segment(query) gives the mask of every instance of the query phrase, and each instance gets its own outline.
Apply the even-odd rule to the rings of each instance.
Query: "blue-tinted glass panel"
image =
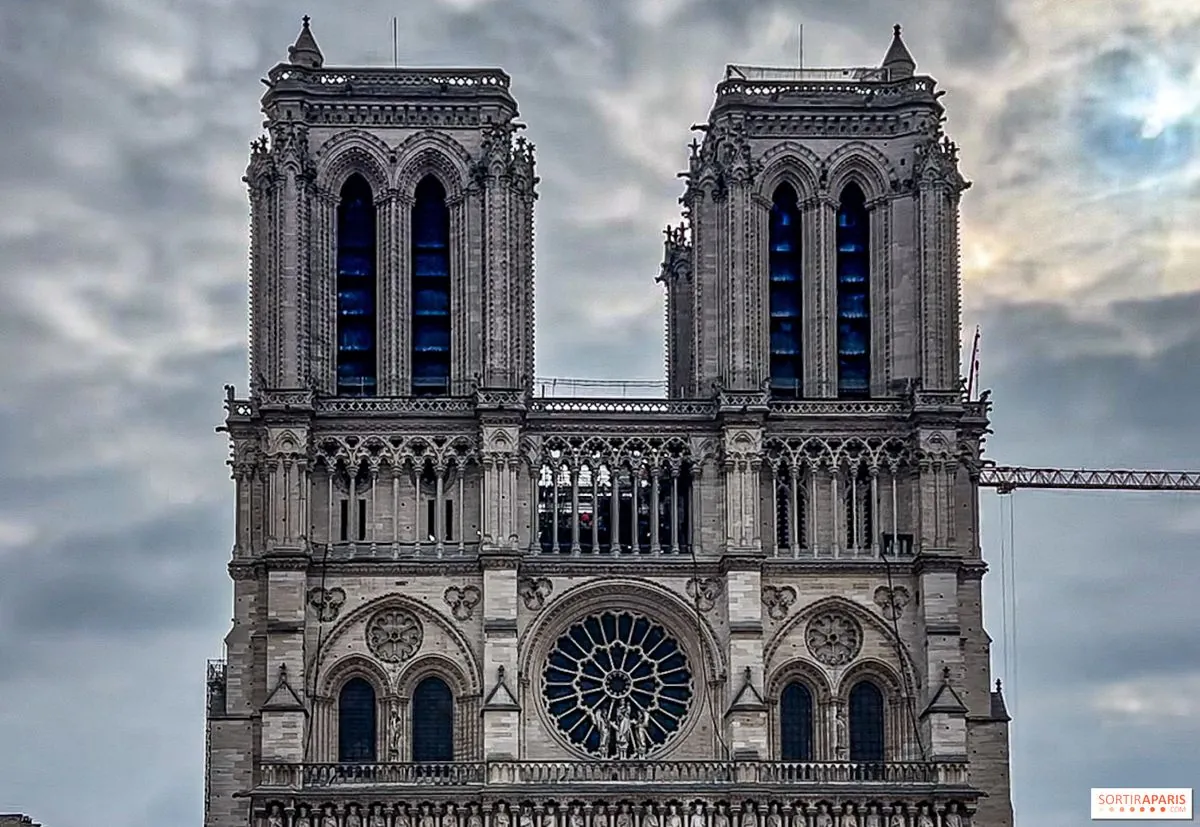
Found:
[[[885,753],[883,700],[881,691],[870,681],[862,681],[855,685],[851,691],[849,699],[849,719],[850,761],[883,762]]]
[[[842,192],[837,217],[836,237],[838,386],[839,396],[864,396],[869,394],[870,380],[869,217],[863,192],[856,183],[849,183]]]
[[[439,677],[430,677],[421,681],[414,690],[412,700],[413,737],[412,742],[412,760],[416,762],[447,762],[453,760],[454,706],[452,694],[447,684]]]
[[[427,176],[417,187],[412,214],[412,302],[413,394],[440,395],[449,393],[451,331],[450,300],[449,211],[447,207],[445,190],[435,177]]]
[[[802,343],[801,339],[802,285],[803,267],[800,240],[801,223],[796,193],[786,182],[775,190],[769,221],[769,303],[770,381],[772,393],[776,397],[793,398],[802,396]]]
[[[353,678],[343,686],[338,698],[339,746],[339,762],[374,762],[376,754],[376,700],[374,690],[368,682],[360,678]]]
[[[812,761],[813,727],[813,706],[812,695],[806,686],[796,681],[784,688],[780,702],[781,759],[785,761]]]
[[[338,395],[369,396],[375,394],[376,336],[376,248],[375,208],[370,187],[360,175],[352,175],[342,188],[337,217],[337,312],[336,329],[337,351],[337,391]]]

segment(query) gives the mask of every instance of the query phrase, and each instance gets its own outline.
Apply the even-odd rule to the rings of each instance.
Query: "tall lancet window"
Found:
[[[775,190],[770,216],[769,240],[770,384],[772,396],[784,398],[799,398],[803,392],[801,299],[802,271],[800,214],[795,190],[785,182]]]
[[[851,690],[849,698],[849,738],[850,742],[849,757],[851,761],[874,762],[883,762],[885,754],[885,742],[884,705],[882,693],[876,685],[864,680],[856,684]]]
[[[338,758],[339,762],[373,762],[376,757],[376,695],[371,685],[362,678],[352,678],[341,689],[338,699]]]
[[[454,760],[454,700],[449,686],[439,677],[432,676],[424,679],[414,689],[412,699],[412,761],[417,762],[448,762]]]
[[[412,337],[412,391],[414,395],[448,396],[450,390],[450,362],[451,352],[449,216],[444,188],[434,176],[427,176],[418,185],[412,210],[413,314]]]
[[[363,177],[354,174],[343,185],[338,211],[337,266],[337,317],[336,321],[337,351],[337,395],[356,396],[373,396],[376,392],[376,232],[375,207],[370,187]]]
[[[859,397],[869,395],[870,382],[869,241],[869,216],[861,188],[852,181],[842,192],[837,216],[836,245],[838,320],[837,344],[838,352],[838,395],[844,397]]]
[[[793,682],[784,687],[780,700],[780,758],[785,761],[811,761],[813,753],[813,701],[811,692],[803,683]]]

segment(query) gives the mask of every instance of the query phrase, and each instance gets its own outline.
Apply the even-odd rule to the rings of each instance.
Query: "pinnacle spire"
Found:
[[[892,79],[912,77],[916,66],[915,61],[902,40],[900,24],[895,24],[893,30],[893,39],[882,63],[882,68],[889,69]]]
[[[288,50],[289,62],[293,65],[316,69],[321,68],[323,64],[323,56],[310,29],[310,17],[306,14],[302,19],[302,28],[294,44]]]

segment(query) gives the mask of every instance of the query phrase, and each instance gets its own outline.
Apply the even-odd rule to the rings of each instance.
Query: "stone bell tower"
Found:
[[[668,370],[672,394],[706,395],[714,384],[739,392],[769,387],[774,398],[879,398],[899,395],[910,382],[929,390],[952,390],[958,387],[959,348],[958,199],[968,185],[957,171],[956,149],[941,133],[943,108],[933,79],[914,75],[915,65],[897,30],[881,67],[821,70],[728,66],[700,140],[693,142],[686,181],[684,225],[669,231],[663,280],[668,284]]]

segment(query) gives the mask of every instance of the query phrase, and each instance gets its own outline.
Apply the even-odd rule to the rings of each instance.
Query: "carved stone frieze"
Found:
[[[309,590],[308,595],[308,601],[310,606],[315,609],[321,622],[331,622],[336,620],[346,600],[346,593],[342,588],[336,587],[329,589],[321,587],[316,587]]]
[[[524,578],[520,581],[519,594],[526,608],[532,611],[538,611],[543,607],[553,590],[553,584],[550,579],[543,577],[536,578]]]
[[[781,586],[765,585],[762,590],[762,601],[771,619],[778,620],[786,619],[790,612],[791,607],[796,603],[797,593],[794,587],[787,585]]]
[[[899,619],[905,607],[910,601],[911,597],[908,590],[902,586],[895,586],[890,588],[886,586],[880,586],[874,592],[874,601],[884,616],[890,620]]]
[[[468,585],[463,587],[451,586],[446,589],[443,595],[444,601],[450,608],[454,617],[459,620],[469,620],[475,608],[479,604],[482,595],[480,589],[472,585]]]
[[[720,596],[722,589],[722,581],[717,578],[699,578],[693,577],[686,582],[686,591],[693,604],[699,611],[707,613],[713,610]]]

